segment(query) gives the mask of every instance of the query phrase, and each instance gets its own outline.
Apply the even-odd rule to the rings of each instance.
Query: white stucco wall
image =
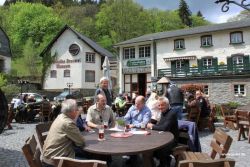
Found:
[[[11,69],[11,58],[9,57],[5,57],[7,56],[0,55],[0,59],[4,61],[4,71],[5,73],[9,73]]]
[[[67,84],[68,82],[73,83],[72,89],[78,89],[82,88],[87,89],[95,89],[97,84],[98,84],[99,80],[102,76],[103,75],[101,69],[101,56],[97,53],[84,42],[82,40],[78,39],[76,35],[70,30],[68,29],[60,36],[54,44],[51,49],[51,54],[57,53],[57,60],[68,60],[66,59],[73,60],[80,59],[80,63],[64,63],[60,65],[70,65],[70,68],[66,68],[70,70],[70,77],[63,77],[65,68],[57,68],[57,64],[52,64],[51,68],[48,71],[48,76],[44,84],[44,89],[62,89],[67,88]],[[95,83],[93,82],[85,82],[85,70],[90,70],[95,71]],[[76,44],[80,46],[80,51],[77,56],[72,56],[69,52],[69,46],[72,44]],[[87,63],[85,62],[85,58],[86,52],[90,52],[95,53],[95,63]],[[50,71],[53,70],[57,70],[57,78],[50,78]]]
[[[174,38],[170,38],[157,41],[157,65],[158,69],[166,68],[170,68],[171,67],[171,63],[169,62],[165,63],[164,58],[178,57],[191,56],[195,56],[198,58],[194,60],[190,60],[190,66],[198,64],[197,63],[197,59],[208,56],[218,57],[218,63],[221,62],[227,63],[227,57],[231,56],[232,54],[241,53],[248,55],[250,55],[250,28],[246,28],[248,29],[240,29],[228,31],[221,31],[209,33],[191,35],[189,36],[183,36]],[[237,44],[231,45],[230,42],[230,32],[234,32],[235,31],[242,31],[243,33],[243,39],[244,43],[242,44]],[[204,35],[212,35],[212,42],[213,46],[208,48],[200,47],[201,45],[201,36],[203,36]],[[174,40],[177,39],[181,39],[179,38],[183,38],[185,42],[185,49],[181,50],[174,50]]]

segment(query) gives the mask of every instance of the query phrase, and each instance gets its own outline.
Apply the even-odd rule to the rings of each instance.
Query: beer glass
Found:
[[[104,128],[100,128],[99,131],[99,139],[102,140],[104,139]]]

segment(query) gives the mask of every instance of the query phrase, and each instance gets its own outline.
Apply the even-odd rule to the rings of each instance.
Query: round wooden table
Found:
[[[84,148],[85,151],[92,153],[106,155],[131,155],[142,154],[143,156],[144,167],[151,167],[152,165],[152,157],[153,151],[154,151],[167,145],[172,142],[174,138],[173,134],[169,132],[157,131],[151,131],[151,135],[139,134],[135,134],[129,137],[125,138],[117,138],[110,136],[111,133],[115,133],[115,132],[107,130],[105,130],[105,140],[103,141],[98,141],[98,134],[96,129],[96,133],[84,132],[83,134],[85,138],[86,142],[86,146]]]

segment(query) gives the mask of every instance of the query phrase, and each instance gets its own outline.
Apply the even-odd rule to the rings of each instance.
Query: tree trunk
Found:
[[[1,90],[0,88],[0,134],[1,134],[3,130],[6,125],[8,116],[8,105],[7,100],[4,94]]]

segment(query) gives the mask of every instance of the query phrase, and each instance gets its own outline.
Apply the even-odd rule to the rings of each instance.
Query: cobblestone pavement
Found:
[[[23,155],[21,148],[24,144],[26,139],[30,136],[35,133],[35,123],[33,124],[25,124],[13,123],[13,130],[6,130],[1,134],[0,135],[0,167],[28,167],[27,161]],[[229,152],[228,157],[232,158],[237,161],[236,162],[236,167],[245,167],[250,166],[248,163],[250,163],[250,159],[247,158],[250,156],[250,145],[247,140],[245,140],[237,141],[237,137],[238,131],[229,130],[227,133],[231,136],[233,137],[233,142],[232,144]],[[212,138],[212,133],[207,130],[204,131],[199,133],[200,141],[201,141],[202,151],[205,152],[210,153],[211,149],[210,148],[210,142]],[[116,167],[125,166],[123,165],[114,165],[117,164],[121,164],[116,162],[113,166],[112,167],[118,166]],[[221,124],[219,124],[215,125],[219,128],[221,127]],[[118,159],[116,158],[115,158],[115,162]]]

